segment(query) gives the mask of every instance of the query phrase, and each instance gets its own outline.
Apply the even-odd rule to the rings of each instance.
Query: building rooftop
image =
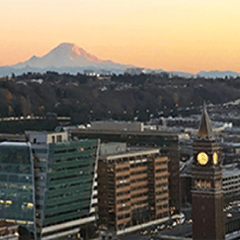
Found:
[[[111,159],[116,159],[126,157],[131,157],[140,155],[151,154],[155,154],[160,152],[160,149],[158,148],[151,149],[147,148],[128,148],[126,152],[119,152],[115,154],[108,154],[100,156],[100,159],[107,159],[107,160]]]
[[[227,177],[229,174],[229,176],[239,174],[240,176],[240,171],[239,164],[237,163],[233,163],[235,164],[231,164],[225,165],[223,167],[223,177]]]
[[[177,132],[165,131],[166,132],[162,131],[132,131],[116,130],[98,129],[94,129],[88,128],[86,129],[70,129],[70,132],[75,133],[85,133],[83,132],[90,133],[99,133],[116,134],[120,134],[124,133],[134,135],[157,135],[161,136],[164,135],[173,136],[177,136]]]
[[[15,226],[16,224],[12,222],[9,222],[4,220],[0,220],[0,227],[4,227]]]
[[[28,147],[29,147],[29,143],[25,142],[2,142],[1,141],[0,146],[10,146],[21,147],[25,147],[23,146]]]

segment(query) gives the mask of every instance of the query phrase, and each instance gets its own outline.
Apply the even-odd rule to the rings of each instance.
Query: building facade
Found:
[[[169,215],[169,203],[168,180],[168,157],[159,154],[159,149],[139,150],[133,150],[100,156],[99,160],[98,175],[98,193],[99,197],[98,201],[99,209],[99,224],[105,226],[109,229],[113,229],[117,234],[131,227],[139,225],[160,219],[168,219]]]
[[[126,143],[128,147],[145,147],[150,148],[157,147],[161,149],[161,153],[168,156],[168,169],[169,173],[168,178],[169,186],[169,205],[173,213],[180,213],[181,206],[180,195],[180,179],[179,162],[178,139],[178,134],[173,132],[151,131],[137,131],[129,130],[125,131],[123,130],[119,130],[119,126],[116,126],[116,130],[113,130],[113,126],[110,130],[104,128],[102,129],[80,129],[76,130],[72,129],[70,130],[70,134],[74,137],[81,139],[101,139],[101,143],[117,142],[121,142]]]
[[[232,164],[228,165],[225,165],[223,169],[223,187],[224,201],[226,204],[231,201],[238,200],[240,197],[240,172],[239,165],[237,164]]]
[[[68,134],[65,132],[52,133],[42,132],[27,132],[27,143],[19,143],[5,142],[0,144],[0,157],[1,167],[0,178],[1,190],[0,206],[2,210],[0,212],[0,218],[12,221],[27,228],[32,234],[34,239],[39,239],[43,240],[52,239],[63,239],[67,236],[79,236],[83,229],[87,229],[90,224],[96,222],[97,200],[97,169],[99,146],[99,140],[68,141]]]
[[[17,240],[21,239],[19,237],[19,226],[14,223],[5,221],[0,221],[0,239],[3,240]]]
[[[36,228],[35,219],[35,195],[34,172],[34,164],[33,157],[31,149],[31,145],[28,143],[24,143],[2,142],[0,145],[0,219],[9,221],[23,226],[27,229],[33,234],[32,238],[36,237],[35,233]]]

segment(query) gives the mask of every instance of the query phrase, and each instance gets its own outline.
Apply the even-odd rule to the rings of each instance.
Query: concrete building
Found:
[[[5,221],[0,221],[0,239],[3,240],[19,240],[19,234],[18,230],[19,226],[14,223]]]
[[[94,121],[92,122],[91,123],[91,127],[89,127],[93,130],[112,131],[141,131],[139,132],[148,131],[155,131],[157,130],[157,126],[153,125],[146,125],[142,122],[137,122],[113,121]]]
[[[73,138],[84,139],[101,139],[101,143],[118,142],[127,143],[128,148],[129,147],[160,148],[161,153],[168,156],[168,165],[169,199],[169,205],[172,213],[180,213],[180,187],[179,164],[178,137],[178,134],[174,132],[153,131],[145,131],[135,130],[129,129],[125,131],[122,129],[120,130],[117,125],[115,129],[113,128],[109,129],[103,128],[96,129],[92,128],[82,129],[68,129]]]
[[[168,179],[168,157],[159,153],[159,149],[127,149],[126,145],[121,144],[115,143],[110,143],[108,144],[104,144],[101,148],[102,154],[99,159],[98,176],[98,181],[99,185],[98,190],[99,198],[98,202],[99,206],[99,224],[104,225],[109,229],[113,230],[118,234],[132,227],[137,226],[141,229],[141,224],[147,224],[151,225],[154,221],[158,220],[163,221],[168,219],[169,215],[169,202]]]
[[[98,130],[119,131],[144,131],[144,123],[140,122],[136,122],[114,121],[93,121],[95,122],[91,122],[91,129],[94,130]]]
[[[240,196],[240,171],[239,164],[228,164],[230,165],[225,165],[223,169],[223,190],[225,203],[236,200],[239,200]]]
[[[238,163],[233,164],[223,165],[222,169],[223,187],[223,193],[224,203],[226,204],[229,202],[236,200],[240,198],[240,168]],[[191,190],[192,180],[192,176],[191,172],[192,166],[192,159],[187,162],[186,162],[182,168],[181,175],[181,188],[182,204],[188,203],[192,202],[190,190]]]

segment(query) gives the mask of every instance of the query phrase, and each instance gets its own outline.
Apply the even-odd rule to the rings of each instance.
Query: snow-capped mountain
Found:
[[[79,72],[82,73],[87,69],[91,69],[97,73],[103,70],[118,74],[120,73],[124,73],[127,68],[131,68],[136,66],[116,63],[110,60],[103,60],[87,52],[83,49],[74,44],[70,43],[62,43],[42,57],[38,57],[34,56],[28,60],[11,66],[4,66],[0,67],[0,77],[3,76],[10,75],[13,73],[17,74],[21,74],[25,72],[38,72],[55,71],[61,73],[68,73],[75,74]],[[208,71],[210,72],[201,71],[196,74],[181,72],[171,71],[170,74],[176,76],[189,78],[194,77],[217,78],[234,77],[240,76],[240,73],[229,71]],[[163,72],[163,69],[154,70],[155,69],[146,69],[147,74],[153,70],[158,73]]]
[[[130,66],[124,65],[112,62],[113,61],[105,61],[100,59],[95,56],[88,53],[82,48],[79,47],[74,44],[68,43],[62,43],[44,56],[40,58],[34,56],[26,62],[19,63],[11,66],[18,69],[23,68],[29,67],[34,68],[87,68],[93,67],[94,68],[103,68],[107,70],[116,69],[122,70]]]

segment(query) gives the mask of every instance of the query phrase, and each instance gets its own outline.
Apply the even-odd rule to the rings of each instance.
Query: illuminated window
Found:
[[[10,200],[6,200],[5,203],[5,208],[11,207],[10,206],[12,203],[12,201]]]
[[[27,206],[28,209],[33,209],[33,205],[34,207],[33,203],[28,203]]]
[[[83,151],[85,149],[81,147],[80,148],[79,146],[78,151]]]

